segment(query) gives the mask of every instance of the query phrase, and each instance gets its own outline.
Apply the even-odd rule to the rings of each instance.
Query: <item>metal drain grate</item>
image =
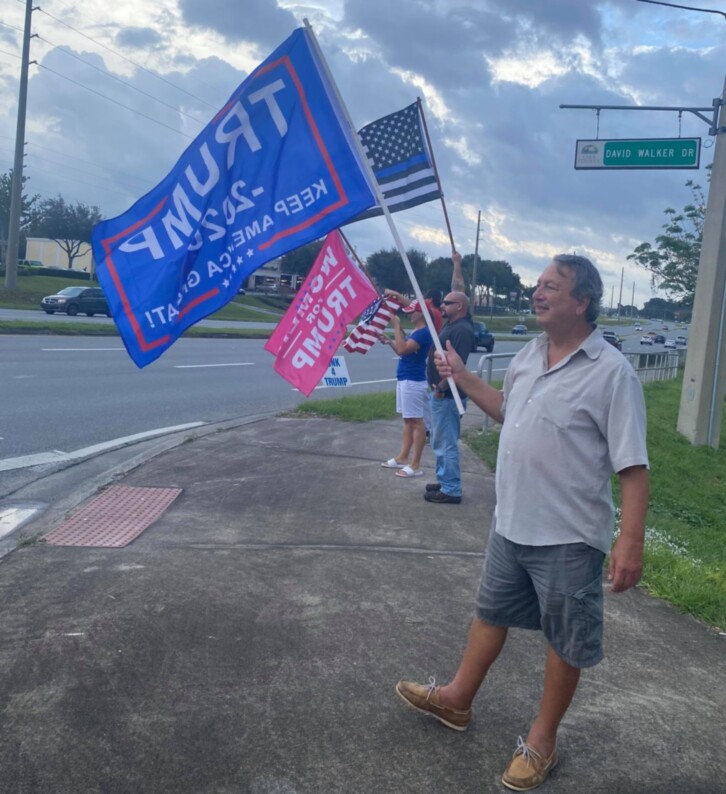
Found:
[[[123,547],[133,540],[162,515],[172,502],[182,493],[182,489],[112,486],[90,501],[60,525],[44,536],[45,542],[53,545],[103,547]]]

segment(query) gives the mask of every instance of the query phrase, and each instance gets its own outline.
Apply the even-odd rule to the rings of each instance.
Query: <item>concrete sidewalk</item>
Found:
[[[499,781],[519,734],[525,734],[540,700],[544,643],[537,633],[514,631],[474,705],[474,721],[466,734],[455,733],[405,707],[393,692],[398,678],[448,678],[456,668],[472,609],[494,498],[493,479],[474,455],[463,449],[464,499],[460,505],[431,505],[422,499],[424,479],[404,480],[378,465],[399,449],[400,421],[350,424],[321,419],[267,418],[200,438],[166,451],[116,479],[125,485],[184,488],[165,515],[125,549],[100,549],[25,545],[3,558],[0,568],[0,792],[16,794],[234,793],[389,792],[445,794],[506,791]],[[606,598],[606,661],[586,673],[560,735],[560,764],[541,792],[710,793],[725,791],[726,638],[637,590]],[[475,409],[466,416],[467,427],[481,423]],[[423,464],[432,475],[432,456],[427,448]]]

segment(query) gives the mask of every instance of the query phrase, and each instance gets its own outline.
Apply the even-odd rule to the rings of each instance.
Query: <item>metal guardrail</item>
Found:
[[[674,350],[665,352],[646,352],[626,353],[622,354],[628,359],[642,383],[646,383],[663,380],[668,380],[676,378],[682,361],[681,354],[685,357],[685,350]]]
[[[494,370],[494,361],[501,359],[512,359],[517,351],[510,353],[490,353],[482,355],[479,360],[476,371],[479,378],[482,379],[484,374],[484,369],[486,366],[486,383],[491,385],[492,377]],[[482,430],[489,430],[495,423],[486,413]],[[507,371],[505,367],[501,372]]]
[[[660,352],[640,352],[623,354],[634,369],[641,383],[647,383],[656,381],[673,379],[677,377],[679,368],[685,358],[685,349],[680,349]],[[484,378],[487,384],[491,384],[494,372],[505,372],[507,367],[495,371],[494,366],[495,360],[506,359],[512,359],[517,351],[510,353],[484,354],[479,359],[476,370],[477,375],[480,379]],[[486,413],[483,428],[488,431],[495,423]]]

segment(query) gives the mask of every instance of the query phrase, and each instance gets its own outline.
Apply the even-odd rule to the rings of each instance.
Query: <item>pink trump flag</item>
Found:
[[[349,257],[338,230],[329,234],[307,278],[298,291],[292,304],[265,345],[265,349],[277,357],[273,368],[276,372],[307,396],[311,394],[323,375],[347,332],[347,326],[379,296],[367,277]]]

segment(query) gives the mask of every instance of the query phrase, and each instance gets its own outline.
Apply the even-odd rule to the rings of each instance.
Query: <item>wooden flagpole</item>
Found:
[[[452,251],[456,250],[451,227],[446,206],[444,199],[444,195],[437,167],[426,120],[423,110],[421,97],[417,97],[417,104],[420,117],[422,121],[428,149],[430,154],[434,173],[441,195],[441,200],[445,221],[450,239]]]

